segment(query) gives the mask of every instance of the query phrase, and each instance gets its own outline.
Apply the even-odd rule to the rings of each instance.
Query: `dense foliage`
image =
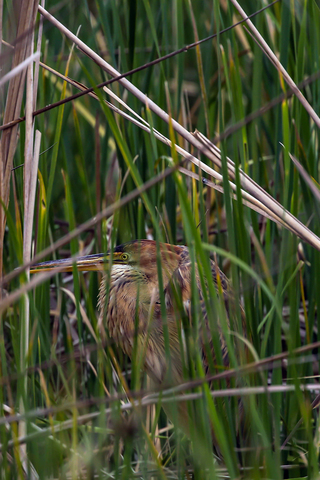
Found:
[[[235,162],[237,195],[241,200],[239,167],[311,230],[319,236],[319,127],[262,49],[242,24],[160,63],[129,75],[128,80],[189,131],[199,130],[222,150],[223,194],[208,185],[209,175],[186,159],[182,166],[189,172],[175,171],[166,176],[166,169],[182,160],[176,151],[107,107],[104,100],[126,109],[101,89],[35,116],[35,128],[42,132],[33,227],[33,251],[37,254],[109,206],[106,216],[54,251],[47,259],[106,251],[112,246],[139,238],[152,238],[174,244],[187,244],[200,265],[211,254],[232,282],[236,299],[243,305],[246,317],[248,362],[257,364],[250,370],[209,383],[214,392],[221,391],[221,396],[212,399],[207,381],[199,381],[186,391],[199,395],[189,403],[190,436],[171,423],[160,406],[166,396],[177,402],[177,392],[157,392],[146,406],[129,405],[141,390],[153,391],[149,379],[139,371],[140,359],[130,361],[99,326],[97,318],[97,297],[101,274],[93,273],[57,274],[29,291],[30,325],[25,322],[25,296],[1,309],[0,346],[0,478],[177,478],[317,478],[319,474],[319,419],[315,399],[319,360],[317,344],[309,346],[319,340],[317,310],[320,299],[320,256],[317,250],[286,229],[234,199],[227,180],[226,155]],[[103,0],[84,2],[47,0],[45,9],[122,74],[225,29],[241,19],[231,1]],[[251,19],[316,113],[320,111],[320,13],[317,1],[280,1]],[[93,60],[76,47],[50,22],[44,19],[40,62],[90,88],[111,78]],[[4,276],[23,263],[24,174],[26,125],[21,122],[15,157],[12,175],[3,250]],[[134,96],[116,82],[108,86],[127,105],[161,133],[212,167],[212,161],[195,149]],[[36,110],[80,91],[40,65]],[[185,333],[190,357],[185,380],[204,378],[200,355],[194,347],[195,324],[200,320],[195,307],[194,325]],[[3,40],[13,44],[18,19],[12,2],[5,2],[3,14]],[[230,370],[245,364],[232,334],[228,336]],[[148,190],[127,199],[119,209],[115,203],[160,174],[164,176]],[[22,274],[4,286],[3,297],[25,285],[26,279]],[[240,1],[247,15],[265,6],[265,2]],[[4,72],[10,69],[10,48],[4,44],[2,50]],[[307,172],[304,179],[290,158],[292,153]],[[2,89],[0,114],[5,109],[6,85]],[[273,363],[263,361],[273,355],[280,355]],[[220,307],[214,298],[212,314]],[[234,320],[241,324],[240,308]],[[211,426],[217,439],[212,445]]]

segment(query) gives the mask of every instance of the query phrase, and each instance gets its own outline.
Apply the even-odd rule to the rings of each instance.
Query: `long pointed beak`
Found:
[[[78,271],[104,271],[110,259],[110,254],[94,254],[80,257],[76,259],[70,258],[44,262],[36,264],[30,269],[30,273],[35,273],[51,271],[56,269],[60,272],[73,272],[73,265],[76,264]]]

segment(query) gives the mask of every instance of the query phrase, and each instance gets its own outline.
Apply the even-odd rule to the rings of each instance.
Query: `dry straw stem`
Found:
[[[319,251],[320,249],[320,239],[289,212],[285,209],[272,197],[240,169],[239,175],[242,188],[252,195],[258,201],[270,210],[280,223],[284,225],[298,236],[310,244]],[[205,155],[217,166],[221,169],[221,151],[204,136],[199,134],[195,136],[189,132],[176,121],[170,118],[168,114],[125,78],[120,78],[119,83],[131,93],[135,96],[154,113],[164,120],[168,125],[171,120],[174,130],[193,146]],[[63,33],[92,59],[104,70],[113,77],[117,77],[121,74],[116,70],[78,38],[48,12],[43,7],[39,6],[40,13]],[[227,157],[228,170],[230,176],[234,181],[236,168],[233,162]],[[197,158],[196,164],[198,167],[199,161]]]
[[[40,57],[39,52],[35,52],[9,72],[0,79],[0,87],[1,87],[10,80],[16,76],[24,70],[26,70],[30,64],[31,64]]]
[[[38,0],[29,0],[21,3],[21,9],[16,38],[20,39],[14,51],[13,59],[11,69],[15,69],[19,65],[30,55],[34,28],[38,5]],[[10,179],[14,154],[16,149],[18,133],[18,126],[16,125],[2,133],[0,151],[0,167],[2,178],[0,178],[0,195],[5,207],[8,205],[10,186]],[[3,121],[5,123],[12,121],[20,115],[21,108],[24,89],[25,74],[25,70],[22,70],[14,77],[10,81],[7,94],[7,101]],[[3,254],[2,250],[5,222],[6,222],[4,210],[0,207],[0,271],[2,271],[2,258]]]
[[[236,0],[230,0],[246,22],[255,37],[262,48],[264,52],[269,58],[274,65],[283,76],[284,79],[288,85],[294,92],[294,93],[305,109],[314,121],[318,128],[320,128],[320,119],[319,117],[304,96],[276,56],[262,36],[252,22],[247,16],[245,12]]]
[[[147,121],[142,118],[114,93],[105,86],[103,90],[111,96],[138,119],[138,120],[127,114],[110,103],[106,101],[106,104],[114,111],[125,118],[130,121],[143,130],[149,133],[153,132],[153,134],[158,140],[172,148],[173,144],[170,140],[154,128],[151,128]],[[279,224],[288,228],[288,226],[263,204],[248,193],[245,190],[241,189],[244,204],[255,211]],[[187,160],[192,162],[200,169],[205,172],[219,182],[223,181],[222,175],[207,165],[178,145],[174,143],[174,147],[177,152]],[[224,192],[223,187],[207,180],[208,179],[202,179],[205,185],[222,193]],[[192,177],[200,181],[200,176],[190,171],[183,167],[179,167],[179,171],[185,175]],[[229,185],[235,193],[237,188],[233,182],[229,181]],[[197,135],[209,142],[209,140],[198,132],[194,133]],[[237,195],[234,193],[233,198],[237,199]],[[98,98],[94,93],[95,98]],[[292,232],[293,230],[289,227]]]
[[[289,154],[290,157],[299,172],[304,180],[307,184],[314,196],[317,201],[320,202],[320,191],[316,184],[295,156],[291,154]]]

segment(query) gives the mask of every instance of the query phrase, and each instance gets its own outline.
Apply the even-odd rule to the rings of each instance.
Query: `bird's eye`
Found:
[[[121,256],[121,260],[124,261],[128,261],[129,259],[129,254],[126,253],[122,253]]]

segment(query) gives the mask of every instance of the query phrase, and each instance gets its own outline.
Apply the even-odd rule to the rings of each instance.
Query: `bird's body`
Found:
[[[143,351],[145,356],[143,364],[146,371],[156,383],[161,384],[165,377],[168,365],[166,354],[164,338],[165,334],[161,306],[161,297],[159,289],[156,242],[148,240],[131,242],[117,247],[114,251],[114,261],[110,276],[110,284],[108,289],[109,276],[105,275],[101,283],[99,297],[99,306],[100,316],[105,319],[110,336],[117,342],[128,356],[132,356],[134,341],[138,341],[139,351]],[[178,289],[185,314],[192,323],[191,304],[192,295],[191,286],[192,265],[187,247],[167,244],[159,244],[161,269],[163,288],[163,296],[166,312],[166,319],[170,348],[170,359],[172,380],[177,383],[182,381],[182,353],[179,341],[179,327],[181,330],[181,312],[177,307],[175,297]],[[232,293],[228,280],[211,260],[211,271],[215,284],[218,290],[217,280],[218,276],[227,303],[229,303]],[[199,294],[200,306],[206,323],[206,312],[197,267],[195,267],[196,284]],[[123,254],[125,255],[125,263],[119,263]],[[221,335],[219,325],[217,325],[217,331]],[[221,336],[223,346],[224,342]]]

